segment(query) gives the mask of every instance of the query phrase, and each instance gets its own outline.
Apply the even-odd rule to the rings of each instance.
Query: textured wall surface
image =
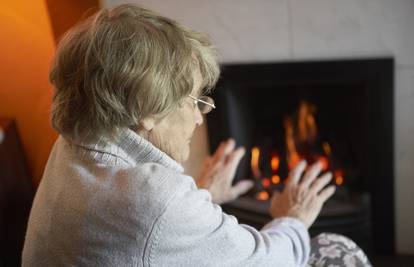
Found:
[[[210,34],[220,50],[222,62],[251,62],[341,58],[349,58],[383,56],[392,56],[396,59],[395,118],[396,220],[397,250],[402,253],[414,254],[414,232],[411,228],[414,224],[414,213],[411,206],[414,200],[414,127],[414,1],[410,0],[350,0],[346,1],[336,0],[263,0],[259,1],[237,0],[177,0],[173,1],[153,0],[137,1],[128,1],[140,4],[173,18],[187,26]],[[201,160],[207,153],[206,136],[206,127],[201,127],[196,133],[191,149],[197,151],[186,165],[188,173],[195,175]],[[129,2],[119,0],[102,0],[104,7]]]

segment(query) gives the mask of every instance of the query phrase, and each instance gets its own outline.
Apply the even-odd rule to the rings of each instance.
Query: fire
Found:
[[[253,147],[251,151],[251,167],[254,177],[258,179],[261,177],[261,173],[259,167],[259,163],[260,151],[258,147]]]
[[[294,137],[294,132],[293,123],[291,119],[287,118],[286,120],[285,118],[285,141],[287,149],[287,160],[289,169],[291,169],[299,163],[300,159],[300,157],[296,149],[296,147]]]
[[[343,184],[343,180],[344,180],[342,176],[337,176],[335,179],[335,183],[338,185],[342,185]]]
[[[258,187],[260,191],[256,194],[256,198],[264,201],[269,199],[269,195],[272,190],[279,187],[283,183],[287,183],[288,179],[282,179],[281,175],[288,175],[288,171],[292,170],[300,161],[305,160],[308,162],[307,169],[317,161],[321,164],[323,173],[329,171],[333,171],[333,182],[339,186],[344,184],[345,180],[344,170],[338,168],[330,143],[320,140],[318,134],[318,128],[316,122],[316,106],[306,101],[301,101],[295,115],[284,117],[285,142],[286,150],[277,148],[267,147],[262,149],[256,146],[251,149],[251,170],[254,177],[257,181]],[[285,154],[279,154],[280,151]],[[268,151],[271,152],[269,156]]]
[[[280,178],[281,177],[277,175],[273,175],[271,179],[272,183],[275,184],[279,184],[281,180]]]
[[[313,143],[316,139],[317,135],[317,128],[314,116],[316,112],[316,107],[313,105],[305,101],[301,101],[299,107],[296,118],[289,117],[285,118],[285,140],[287,152],[287,160],[289,169],[294,168],[303,158],[299,155],[297,146],[307,144]]]
[[[260,200],[264,201],[269,199],[269,193],[266,191],[262,191],[258,193],[257,192],[256,197],[259,201]]]
[[[336,185],[342,185],[344,181],[344,172],[341,170],[338,170],[334,171],[334,180]]]
[[[272,171],[276,172],[277,171],[279,167],[280,161],[279,157],[277,155],[273,155],[271,159],[271,167]]]
[[[329,166],[329,162],[328,158],[323,156],[319,156],[317,159],[317,160],[322,166],[322,170],[324,171],[328,170]]]
[[[328,156],[330,155],[332,150],[331,149],[331,145],[330,147],[329,143],[325,142],[323,142],[322,147],[326,155]]]
[[[264,178],[263,180],[262,178],[262,185],[266,188],[268,188],[270,185],[270,180],[268,178]]]
[[[285,117],[285,139],[287,154],[287,161],[289,170],[295,167],[302,159],[306,159],[310,165],[315,162],[321,162],[323,171],[329,170],[330,166],[329,158],[332,152],[331,145],[327,142],[322,142],[322,148],[325,156],[312,154],[311,148],[315,145],[317,137],[317,127],[315,118],[316,110],[315,106],[305,101],[301,101],[296,116]]]
[[[316,107],[305,101],[301,101],[300,105],[299,105],[297,121],[298,129],[298,136],[299,142],[311,142],[315,140],[317,135],[317,128],[316,126],[314,114],[316,113]]]

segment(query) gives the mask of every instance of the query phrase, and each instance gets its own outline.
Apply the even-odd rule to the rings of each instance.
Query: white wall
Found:
[[[414,254],[414,209],[411,205],[414,201],[414,141],[414,0],[262,0],[258,1],[238,0],[179,0],[171,1],[155,0],[135,1],[130,2],[139,3],[174,19],[191,28],[209,33],[221,52],[222,62],[245,62],[316,59],[394,56],[396,60],[395,121],[396,215],[397,252]],[[206,132],[204,127],[198,130],[193,143],[194,157],[187,165],[189,174],[195,174],[201,158],[207,153]],[[128,2],[120,0],[103,0],[104,7]]]

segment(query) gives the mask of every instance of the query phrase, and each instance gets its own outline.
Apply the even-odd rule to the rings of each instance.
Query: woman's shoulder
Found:
[[[148,208],[159,209],[160,212],[166,207],[171,199],[180,195],[184,192],[197,190],[197,187],[192,177],[188,176],[157,163],[144,163],[136,166],[120,169],[115,174],[114,180],[117,185],[116,185],[122,192],[117,193],[123,198],[128,198],[130,203],[150,203]]]
[[[130,183],[134,184],[139,185],[140,189],[143,185],[147,190],[153,190],[162,191],[164,190],[169,191],[179,187],[186,187],[195,189],[196,187],[195,183],[192,177],[186,175],[182,173],[176,171],[157,163],[149,162],[151,163],[145,163],[139,164],[135,166],[130,167],[122,168],[118,170],[116,175],[118,179],[127,179]]]

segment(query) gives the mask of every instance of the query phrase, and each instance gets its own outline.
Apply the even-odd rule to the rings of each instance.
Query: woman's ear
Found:
[[[150,131],[154,128],[156,121],[155,117],[153,116],[147,116],[147,117],[143,119],[140,122],[140,126],[141,124],[142,128],[149,132]]]

